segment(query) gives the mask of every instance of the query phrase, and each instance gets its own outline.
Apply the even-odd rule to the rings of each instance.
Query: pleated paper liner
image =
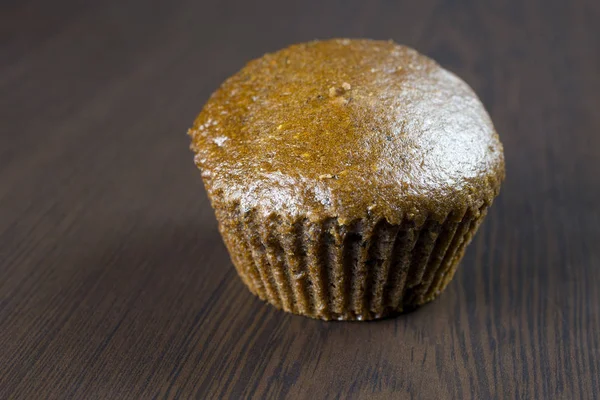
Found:
[[[440,294],[452,278],[468,244],[486,214],[488,203],[479,209],[450,213],[442,223],[429,218],[419,225],[408,219],[394,226],[383,219],[375,220],[363,219],[348,225],[340,225],[336,219],[326,219],[316,224],[304,218],[290,225],[277,218],[261,219],[252,210],[243,212],[235,204],[228,210],[217,211],[221,233],[240,277],[254,294],[278,308],[294,313],[325,320],[365,320],[381,318],[417,307],[432,300]]]

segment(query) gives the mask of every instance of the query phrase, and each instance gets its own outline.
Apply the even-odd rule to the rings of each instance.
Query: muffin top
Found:
[[[391,223],[397,223],[404,218],[419,220],[430,217],[440,220],[470,208],[475,209],[492,201],[504,176],[504,163],[502,147],[489,117],[479,100],[467,84],[432,60],[407,47],[384,41],[338,39],[298,44],[249,62],[244,68],[224,82],[208,101],[189,132],[198,165],[213,206],[218,207],[235,204],[248,211],[253,210],[264,216],[277,215],[291,220],[336,218],[343,224],[369,216],[387,219]]]

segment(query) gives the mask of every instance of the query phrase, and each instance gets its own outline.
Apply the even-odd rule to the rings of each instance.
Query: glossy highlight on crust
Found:
[[[225,242],[241,278],[256,295],[287,311],[323,319],[373,319],[419,305],[434,298],[450,280],[467,244],[499,190],[504,174],[503,149],[486,110],[468,85],[430,59],[409,48],[387,41],[336,39],[294,45],[252,61],[230,78],[212,95],[189,131],[193,151]]]

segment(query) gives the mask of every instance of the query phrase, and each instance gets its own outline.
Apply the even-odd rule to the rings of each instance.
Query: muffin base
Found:
[[[335,217],[313,222],[306,218],[289,223],[275,215],[260,218],[255,210],[242,210],[236,203],[225,209],[217,210],[220,231],[239,275],[251,292],[276,307],[288,312],[322,320],[368,320],[377,319],[411,310],[431,301],[441,293],[451,280],[468,244],[477,230],[487,211],[488,203],[475,210],[468,209],[448,214],[442,222],[429,217],[419,223],[406,218],[399,224],[391,224],[384,219],[366,218],[342,225]]]

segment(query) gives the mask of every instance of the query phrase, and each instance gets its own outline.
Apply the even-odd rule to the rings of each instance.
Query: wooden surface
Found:
[[[0,19],[0,398],[310,398],[480,398],[599,399],[600,369],[600,7],[599,1],[333,1],[329,2],[239,1],[207,2],[188,0],[155,3],[139,0],[94,2],[25,0],[2,2]],[[374,323],[325,323],[282,313],[254,298],[239,281],[228,257],[190,153],[185,132],[213,89],[250,59],[293,42],[343,36],[394,39],[434,57],[473,86],[489,110],[505,145],[507,176],[503,189],[447,291],[435,302],[411,314]]]

